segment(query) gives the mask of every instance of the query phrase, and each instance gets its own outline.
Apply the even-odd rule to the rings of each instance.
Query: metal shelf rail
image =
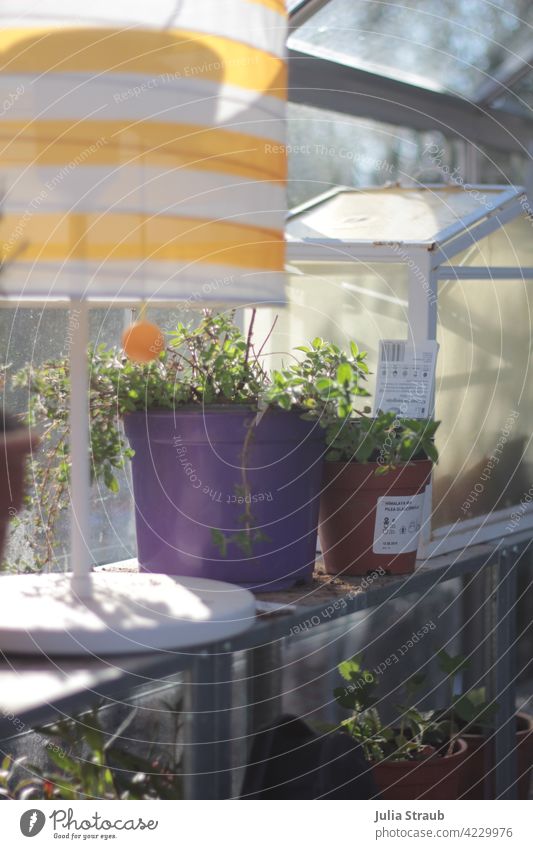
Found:
[[[328,579],[286,593],[282,602],[277,592],[276,601],[287,609],[276,615],[259,615],[249,631],[230,640],[182,652],[162,652],[124,657],[77,659],[4,657],[0,663],[0,741],[4,741],[21,732],[63,716],[86,710],[104,699],[126,698],[139,688],[162,681],[183,671],[186,675],[187,709],[185,753],[187,797],[199,799],[216,799],[232,797],[232,673],[234,652],[247,652],[249,673],[262,682],[259,696],[270,704],[271,712],[279,696],[279,676],[274,675],[278,649],[284,640],[304,640],[310,629],[297,627],[308,620],[313,622],[313,635],[317,628],[326,630],[341,618],[349,619],[359,612],[411,593],[423,594],[452,579],[477,574],[482,577],[486,596],[480,603],[486,640],[485,674],[489,695],[499,702],[494,734],[496,798],[510,799],[516,796],[515,711],[515,677],[513,660],[515,641],[516,573],[532,542],[529,533],[469,548],[463,552],[450,553],[421,564],[411,576],[380,578],[362,590],[362,579],[342,580],[340,588],[328,584]],[[333,598],[343,598],[343,604],[331,604]],[[258,701],[257,691],[248,702]]]

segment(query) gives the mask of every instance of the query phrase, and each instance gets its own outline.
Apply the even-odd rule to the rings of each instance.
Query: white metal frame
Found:
[[[439,280],[533,279],[533,268],[511,267],[464,267],[445,264],[466,248],[479,241],[524,212],[526,197],[524,188],[488,185],[472,185],[471,190],[499,191],[499,196],[492,196],[495,209],[489,210],[482,207],[438,233],[429,241],[408,241],[386,244],[375,244],[369,240],[306,239],[299,241],[290,238],[287,245],[287,258],[289,262],[341,262],[352,261],[406,264],[412,259],[414,267],[408,269],[408,312],[409,334],[413,341],[435,340],[437,336],[438,288]],[[517,505],[479,517],[431,530],[431,494],[429,490],[418,556],[429,558],[503,536]],[[293,210],[292,217],[344,191],[354,191],[343,187],[339,187]],[[533,529],[533,506],[523,511],[520,524],[521,530]],[[450,187],[439,185],[429,185],[418,191],[433,191]],[[370,188],[363,191],[384,191],[379,188]]]

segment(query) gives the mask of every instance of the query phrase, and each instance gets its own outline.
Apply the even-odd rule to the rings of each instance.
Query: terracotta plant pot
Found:
[[[456,744],[454,753],[443,758],[436,754],[425,759],[417,761],[384,761],[373,765],[373,773],[380,792],[380,798],[384,800],[413,800],[417,799],[432,800],[441,800],[456,799],[460,796],[463,776],[463,765],[467,752],[467,743],[460,738]]]
[[[404,574],[414,571],[422,513],[423,494],[431,476],[432,464],[430,460],[420,460],[405,464],[383,475],[376,475],[377,463],[348,463],[328,462],[324,464],[323,489],[320,508],[319,533],[326,571],[331,574],[364,575],[380,568],[391,574]]]
[[[2,559],[9,521],[16,515],[22,504],[24,487],[24,467],[26,456],[37,444],[38,438],[32,431],[25,427],[18,427],[0,433],[0,560]]]
[[[479,734],[463,733],[463,737],[468,742],[468,756],[465,760],[462,768],[463,780],[463,799],[475,799],[494,798],[495,791],[486,796],[484,779],[487,770],[494,768],[494,741],[486,738]],[[519,799],[527,799],[529,795],[530,780],[533,763],[533,717],[523,713],[517,713],[516,749],[518,781],[517,794]],[[490,767],[486,762],[487,750],[490,746]]]

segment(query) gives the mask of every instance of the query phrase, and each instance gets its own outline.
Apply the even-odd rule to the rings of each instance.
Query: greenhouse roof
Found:
[[[510,207],[516,211],[523,189],[484,185],[466,190],[458,186],[431,186],[413,189],[394,186],[371,189],[347,189],[333,190],[294,211],[288,221],[287,234],[289,241],[358,243],[376,246],[398,244],[431,248],[441,245],[459,234],[492,218],[501,223]]]
[[[290,2],[292,31],[289,41],[291,65],[291,100],[309,105],[425,129],[437,129],[446,135],[465,137],[503,149],[527,151],[533,132],[533,122],[530,117],[533,63],[533,5],[527,0],[507,0],[503,3],[480,0],[445,0],[438,4],[428,4],[423,0],[313,0]]]

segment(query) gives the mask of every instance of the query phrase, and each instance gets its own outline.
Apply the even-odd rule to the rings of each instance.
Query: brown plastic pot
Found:
[[[467,743],[462,739],[458,739],[453,754],[442,757],[436,754],[428,758],[417,761],[384,761],[373,765],[373,773],[380,792],[380,798],[384,800],[413,800],[417,799],[432,800],[449,800],[459,798],[462,786],[464,760],[467,754]]]
[[[479,734],[463,733],[463,737],[468,742],[468,755],[462,767],[463,779],[463,799],[477,799],[494,798],[495,794],[494,789],[488,796],[485,791],[485,774],[494,767],[494,741]],[[533,759],[533,717],[523,713],[517,713],[516,751],[518,783],[517,784],[517,794],[519,799],[528,799]],[[490,766],[486,763],[487,751],[490,746]]]
[[[423,492],[431,477],[432,463],[428,460],[420,460],[407,463],[381,475],[376,475],[378,463],[348,463],[324,462],[323,488],[320,508],[319,533],[326,571],[331,574],[362,575],[381,569],[392,574],[405,574],[415,571],[416,551],[377,553],[373,550],[378,499],[385,497],[413,496]],[[407,539],[412,539],[413,532],[409,530]],[[397,528],[399,534],[403,528]]]
[[[15,516],[22,505],[24,486],[24,467],[26,457],[38,443],[38,439],[35,433],[27,428],[18,427],[12,430],[8,430],[0,434],[0,560],[2,558],[9,520]]]

